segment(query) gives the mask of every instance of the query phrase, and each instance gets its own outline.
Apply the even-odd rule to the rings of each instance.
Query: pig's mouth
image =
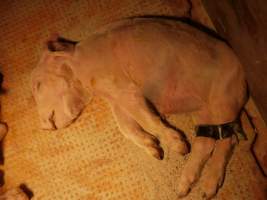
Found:
[[[44,120],[46,122],[43,126],[42,128],[45,130],[55,130],[67,127],[71,124],[81,115],[82,111],[81,111],[75,115],[71,117],[64,115],[64,120],[62,119],[60,120],[56,118],[57,114],[55,110],[53,110],[49,113],[51,114]]]
[[[58,128],[55,122],[55,110],[52,110],[49,115],[48,117],[42,118],[42,122],[41,120],[42,125],[42,129],[47,130],[54,130],[58,129]]]
[[[51,126],[51,129],[54,130],[58,129],[55,122],[55,110],[52,110],[52,111],[48,119],[49,122]]]

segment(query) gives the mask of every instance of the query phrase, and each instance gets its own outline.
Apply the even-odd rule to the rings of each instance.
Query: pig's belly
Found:
[[[166,95],[165,98],[163,98],[154,102],[152,101],[158,111],[162,114],[171,114],[188,113],[199,110],[202,106],[202,104],[200,100],[192,96],[185,96],[176,98],[172,96],[171,97]]]
[[[148,83],[149,87],[144,88],[144,94],[148,100],[152,103],[161,114],[173,114],[193,112],[201,109],[203,106],[207,105],[207,101],[206,97],[208,96],[208,91],[201,91],[200,89],[189,83],[185,85],[179,85],[175,83],[161,83],[161,85],[157,84],[158,85],[149,84]]]

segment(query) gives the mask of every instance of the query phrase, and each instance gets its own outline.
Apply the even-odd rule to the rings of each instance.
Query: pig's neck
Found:
[[[79,52],[72,57],[74,58],[69,61],[70,65],[75,77],[80,80],[84,88],[85,88],[91,93],[98,96],[101,96],[109,100],[116,99],[116,93],[117,89],[122,82],[116,77],[122,77],[120,73],[122,73],[118,69],[114,68],[114,61],[111,57],[110,53],[104,50],[100,52],[92,52],[88,49],[85,49],[84,52]]]

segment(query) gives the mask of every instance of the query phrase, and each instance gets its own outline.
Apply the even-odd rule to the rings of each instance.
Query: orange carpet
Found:
[[[5,77],[4,88],[8,91],[1,97],[2,111],[2,119],[9,124],[9,132],[3,144],[4,160],[5,183],[3,190],[19,185],[23,183],[34,193],[33,199],[40,200],[157,200],[177,200],[176,192],[181,170],[187,158],[177,156],[165,147],[166,155],[164,161],[157,161],[122,136],[111,113],[107,103],[97,98],[89,105],[78,120],[68,128],[53,132],[40,130],[37,112],[30,89],[30,73],[37,63],[42,50],[42,42],[46,40],[50,34],[56,32],[68,38],[75,40],[82,40],[98,27],[109,22],[129,16],[152,15],[189,16],[211,27],[209,19],[197,0],[193,0],[193,11],[189,12],[190,4],[185,0],[67,0],[6,0],[0,2],[0,67]],[[254,132],[246,118],[244,118],[245,127],[249,140],[240,142],[237,146],[229,164],[224,185],[215,199],[226,200],[247,200],[264,199],[264,191],[263,186],[266,182],[249,149],[254,137]],[[171,116],[168,120],[185,131],[190,139],[194,133],[192,121],[189,116]],[[199,200],[201,196],[201,180],[185,199]]]

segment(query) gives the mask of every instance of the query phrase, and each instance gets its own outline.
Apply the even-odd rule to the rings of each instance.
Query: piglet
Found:
[[[36,100],[43,128],[52,129],[65,127],[78,117],[85,105],[84,94],[85,90],[91,94],[100,96],[109,102],[120,129],[123,134],[148,153],[158,159],[163,159],[163,150],[159,142],[165,142],[168,147],[181,154],[188,154],[188,148],[185,138],[179,133],[162,122],[161,118],[168,114],[188,113],[192,115],[196,128],[196,136],[192,145],[191,155],[184,169],[178,185],[179,196],[185,196],[199,177],[202,169],[209,158],[211,162],[209,173],[204,183],[205,196],[209,198],[215,195],[218,189],[222,184],[227,163],[235,142],[234,127],[239,114],[247,100],[247,87],[243,70],[241,64],[232,50],[225,42],[181,21],[156,18],[132,18],[108,25],[97,31],[81,42],[74,42],[55,35],[46,42],[44,51],[38,65],[32,73],[32,86],[33,94]]]

